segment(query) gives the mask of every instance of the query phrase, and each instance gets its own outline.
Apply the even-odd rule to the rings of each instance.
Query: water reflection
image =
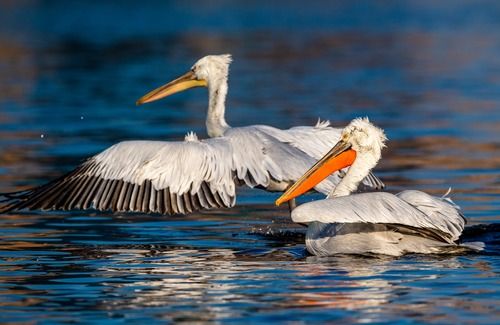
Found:
[[[443,308],[453,308],[467,312],[483,313],[493,307],[495,303],[485,297],[495,292],[484,283],[457,283],[449,273],[460,274],[464,268],[466,273],[481,274],[489,263],[485,260],[478,264],[463,258],[408,257],[404,259],[382,258],[366,258],[347,256],[324,258],[290,259],[284,262],[263,261],[255,257],[253,261],[241,260],[236,251],[224,248],[203,250],[175,248],[168,250],[157,250],[117,248],[102,250],[105,261],[81,260],[66,271],[67,276],[61,277],[49,273],[30,275],[26,278],[9,279],[29,289],[4,291],[6,295],[28,295],[57,296],[59,303],[50,308],[54,311],[61,309],[70,301],[78,304],[77,297],[100,295],[105,298],[96,305],[85,303],[87,309],[98,311],[127,312],[134,315],[147,309],[161,319],[176,321],[184,320],[199,321],[235,320],[244,318],[256,311],[263,315],[278,310],[288,310],[292,314],[299,309],[307,317],[323,310],[347,310],[360,312],[358,318],[373,321],[386,321],[400,317],[410,317],[422,321],[438,321],[442,318]],[[33,299],[14,303],[8,306],[44,306],[44,299]],[[477,297],[481,302],[467,304],[463,297]],[[463,294],[449,296],[450,289]],[[343,319],[348,320],[350,316],[346,314]]]
[[[0,290],[4,306],[45,310],[48,317],[65,311],[85,309],[91,315],[106,313],[136,317],[151,317],[173,321],[187,320],[196,321],[240,320],[255,316],[256,310],[263,319],[279,310],[285,310],[292,315],[300,311],[306,318],[315,319],[317,312],[348,310],[360,312],[357,318],[381,322],[407,316],[422,321],[437,321],[445,307],[480,314],[495,304],[488,298],[493,293],[490,282],[495,280],[495,268],[487,258],[452,256],[443,257],[411,256],[397,259],[385,257],[369,258],[342,256],[326,258],[306,257],[302,243],[283,245],[273,249],[273,238],[252,231],[232,238],[231,243],[207,235],[221,226],[212,220],[200,233],[199,223],[188,221],[158,221],[154,218],[116,220],[106,217],[69,217],[63,231],[59,216],[46,217],[18,216],[4,222],[2,229],[18,234],[3,238]],[[175,245],[172,236],[191,237],[192,242],[205,243],[209,249]],[[252,229],[266,229],[268,223],[253,224]],[[476,304],[464,304],[464,297],[477,299]],[[168,233],[168,229],[187,231],[184,235]],[[350,313],[342,313],[339,319],[350,320]],[[257,243],[261,245],[261,249],[248,250]],[[290,235],[289,243],[295,242],[294,235]],[[467,283],[458,280],[464,277],[468,277]],[[158,237],[160,232],[164,234],[160,242]],[[43,245],[37,242],[44,237]]]
[[[119,141],[130,139],[181,139],[189,129],[204,135],[206,92],[192,91],[138,110],[133,105],[138,96],[184,71],[195,59],[210,53],[233,53],[235,61],[231,68],[227,121],[234,126],[263,123],[282,127],[315,123],[318,116],[341,126],[356,116],[366,115],[386,129],[391,142],[377,171],[392,192],[414,187],[440,196],[451,186],[453,199],[462,207],[470,225],[498,223],[500,214],[499,105],[500,42],[497,34],[499,6],[497,2],[447,4],[412,1],[393,3],[333,3],[329,1],[267,5],[212,1],[210,5],[156,1],[150,6],[134,2],[81,2],[68,7],[65,1],[0,1],[0,191],[18,190],[49,180],[76,166],[81,160]],[[242,188],[238,198],[240,206],[234,210],[214,211],[183,217],[165,218],[158,216],[39,212],[4,215],[0,217],[0,321],[101,322],[112,318],[118,322],[181,321],[274,322],[296,320],[315,322],[498,322],[498,228],[490,225],[468,231],[475,240],[486,237],[492,248],[484,254],[462,256],[383,258],[338,257],[320,258],[306,256],[302,228],[290,224],[286,211],[271,207],[276,195]]]

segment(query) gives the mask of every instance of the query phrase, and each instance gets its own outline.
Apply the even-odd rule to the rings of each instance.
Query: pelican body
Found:
[[[386,137],[383,131],[365,119],[358,118],[352,121],[343,131],[339,142],[276,201],[277,206],[305,192],[333,172],[346,167],[350,166],[345,176],[330,193],[326,199],[300,205],[292,211],[291,216],[294,222],[308,225],[306,236],[306,246],[309,252],[314,255],[325,256],[337,254],[381,254],[397,256],[407,253],[437,253],[450,252],[468,249],[481,249],[481,243],[467,243],[462,245],[458,243],[466,222],[458,206],[445,196],[435,197],[420,191],[408,190],[395,194],[380,192],[352,194],[362,180],[376,165],[381,157],[381,152],[385,145]]]
[[[71,172],[47,184],[24,191],[0,195],[0,212],[28,209],[93,209],[168,214],[184,214],[203,209],[231,207],[235,204],[236,185],[262,188],[269,191],[284,191],[296,180],[339,139],[340,130],[330,127],[328,122],[320,122],[312,127],[302,126],[284,130],[262,125],[231,128],[225,120],[225,101],[228,89],[228,74],[231,55],[211,55],[198,60],[186,74],[150,92],[139,99],[136,104],[148,103],[193,87],[207,87],[209,96],[208,112],[206,122],[207,132],[210,138],[201,140],[193,133],[188,133],[184,141],[129,141],[121,142],[90,158]],[[340,180],[342,174],[336,173],[317,186],[314,189],[327,194]],[[380,189],[384,184],[371,173],[363,182],[367,188]]]

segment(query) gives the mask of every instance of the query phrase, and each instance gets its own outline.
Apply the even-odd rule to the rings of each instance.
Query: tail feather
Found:
[[[376,176],[371,172],[363,179],[362,184],[365,186],[361,189],[364,190],[368,189],[375,190],[381,190],[385,188],[385,184]]]

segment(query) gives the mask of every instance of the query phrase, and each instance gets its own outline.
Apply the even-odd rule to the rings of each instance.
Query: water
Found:
[[[129,139],[181,139],[190,129],[205,137],[206,90],[196,89],[138,109],[133,104],[144,93],[186,71],[196,59],[211,53],[233,53],[234,61],[231,70],[227,118],[231,126],[264,123],[280,127],[314,123],[319,116],[341,126],[356,116],[368,116],[387,131],[390,141],[376,172],[386,183],[390,192],[413,187],[439,196],[452,186],[452,196],[469,219],[468,237],[484,239],[489,244],[486,253],[452,256],[418,256],[366,258],[349,256],[318,258],[306,255],[302,229],[290,223],[286,210],[272,207],[275,195],[256,190],[241,189],[236,209],[198,213],[184,217],[86,212],[32,212],[0,216],[0,322],[166,322],[183,321],[232,322],[311,321],[435,323],[496,323],[500,322],[498,232],[500,217],[500,37],[500,6],[496,1],[468,2],[362,2],[336,4],[326,1],[307,3],[284,3],[215,1],[208,3],[158,1],[145,3],[130,1],[71,3],[64,2],[2,1],[0,5],[0,191],[10,191],[45,182],[76,166],[79,162],[118,141]]]

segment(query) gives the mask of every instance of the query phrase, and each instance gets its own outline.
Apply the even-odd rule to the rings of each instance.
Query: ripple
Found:
[[[133,102],[147,90],[185,71],[197,58],[208,53],[233,53],[227,118],[232,126],[265,123],[280,127],[315,123],[318,116],[340,126],[356,116],[367,116],[386,129],[390,141],[376,172],[393,192],[413,187],[440,196],[451,187],[453,200],[461,206],[470,223],[464,235],[468,240],[486,241],[487,249],[481,254],[437,256],[408,255],[401,258],[342,256],[324,258],[307,255],[304,245],[304,229],[290,222],[287,210],[272,207],[276,194],[241,188],[236,209],[169,217],[152,215],[81,212],[27,212],[0,216],[0,323],[112,322],[217,322],[240,323],[274,322],[477,323],[499,323],[498,301],[500,194],[499,127],[500,120],[498,15],[500,8],[495,1],[447,3],[412,1],[392,3],[335,3],[328,1],[283,4],[243,4],[221,1],[193,4],[155,1],[153,6],[121,1],[81,3],[68,7],[65,1],[33,2],[0,2],[0,192],[24,189],[61,175],[89,156],[119,141],[131,139],[182,139],[189,129],[204,137],[206,91],[194,90],[146,108],[136,109]],[[300,202],[322,197],[314,194]]]

